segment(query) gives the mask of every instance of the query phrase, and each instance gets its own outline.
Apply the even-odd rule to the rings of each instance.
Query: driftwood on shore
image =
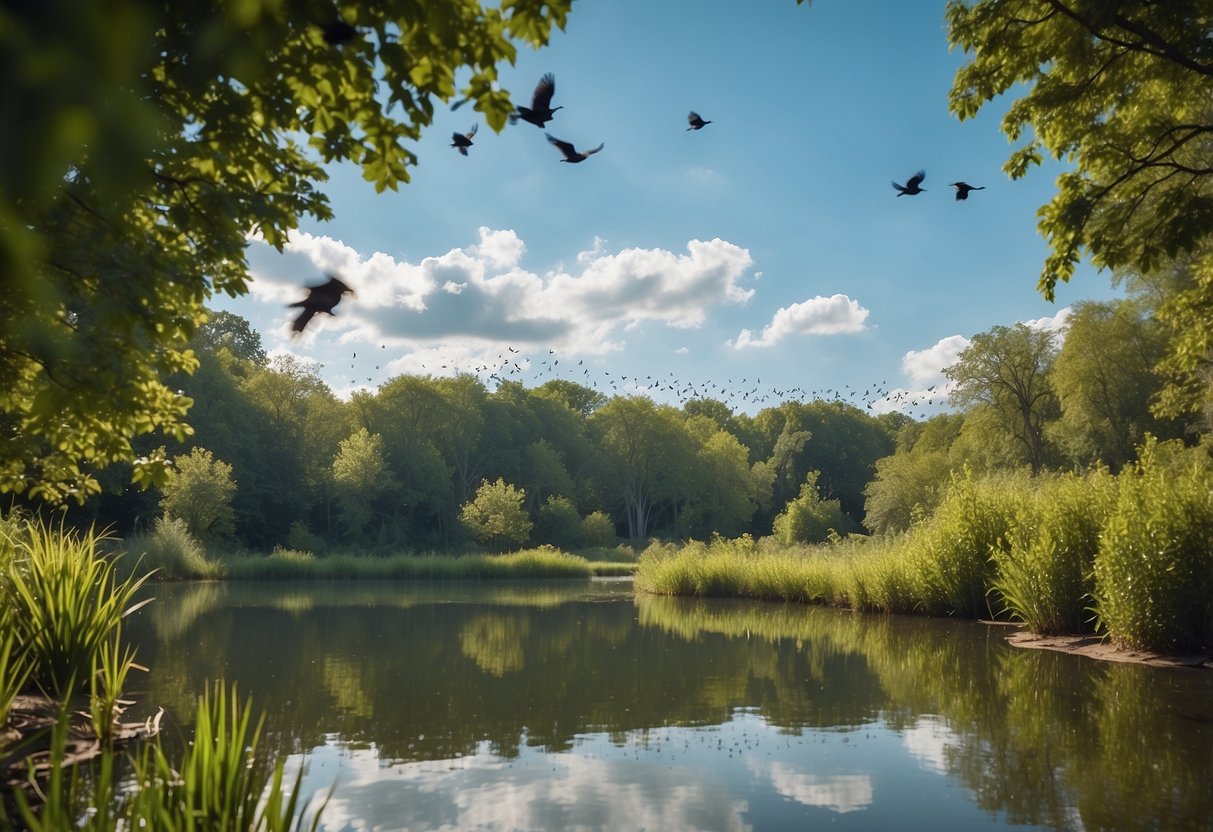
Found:
[[[55,764],[67,767],[93,759],[103,752],[103,743],[93,729],[89,713],[77,710],[69,712],[66,743],[61,759],[54,756],[51,746],[52,733],[56,724],[63,716],[63,704],[42,695],[19,695],[11,705],[8,724],[0,728],[0,782],[6,788],[16,788],[45,777]],[[162,707],[155,716],[139,723],[114,723],[110,740],[116,745],[158,734],[164,709]]]

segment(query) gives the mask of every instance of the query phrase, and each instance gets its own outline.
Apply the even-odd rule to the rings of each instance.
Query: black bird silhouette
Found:
[[[690,126],[686,129],[689,131],[702,129],[706,125],[712,123],[711,120],[705,120],[700,117],[701,116],[692,110],[688,115],[688,121]]]
[[[478,130],[478,124],[474,124],[470,130],[466,133],[454,133],[451,147],[456,147],[461,155],[468,156],[467,149],[473,145],[472,139],[476,134]]]
[[[346,293],[354,294],[353,289],[329,272],[327,282],[319,285],[306,287],[309,293],[305,299],[288,305],[288,307],[300,307],[302,311],[292,324],[292,329],[295,334],[302,333],[315,314],[320,313],[334,315],[333,310]]]
[[[555,82],[553,74],[547,73],[541,79],[534,90],[530,107],[518,106],[515,114],[511,115],[511,124],[520,119],[542,128],[554,116],[554,112],[562,107],[551,108],[551,101],[555,92]]]
[[[949,184],[957,189],[955,199],[959,201],[968,199],[969,191],[985,189],[985,186],[972,186],[962,181]]]
[[[563,162],[576,163],[583,161],[590,156],[602,150],[605,145],[601,144],[596,148],[582,152],[577,151],[573,144],[556,138],[545,132],[547,140],[561,150],[564,156]]]
[[[925,171],[920,171],[910,177],[904,186],[900,185],[896,182],[892,182],[893,187],[899,191],[898,196],[905,195],[915,195],[926,190],[919,187],[925,178]]]
[[[359,34],[357,29],[341,19],[336,20],[320,26],[323,38],[329,45],[340,46],[354,39]]]

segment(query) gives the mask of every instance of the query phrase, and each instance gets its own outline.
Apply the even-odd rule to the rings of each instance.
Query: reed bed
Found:
[[[1140,463],[1115,478],[1102,469],[1083,475],[1003,475],[976,479],[967,474],[955,475],[939,508],[899,537],[852,538],[812,547],[780,547],[771,540],[714,540],[683,545],[653,544],[640,555],[635,588],[651,594],[708,597],[742,597],[844,606],[860,610],[1016,620],[1043,634],[1097,632],[1126,647],[1157,651],[1213,652],[1213,464],[1206,449],[1150,441],[1141,449]]]

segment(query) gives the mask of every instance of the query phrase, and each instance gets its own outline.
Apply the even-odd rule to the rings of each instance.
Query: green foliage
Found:
[[[1002,546],[1031,487],[1027,477],[1022,475],[1000,475],[978,480],[967,473],[953,476],[945,496],[937,511],[912,530],[904,551],[915,587],[925,612],[972,617],[988,615],[1002,603],[996,596],[987,605],[987,594],[994,577],[993,553]]]
[[[214,458],[210,451],[196,446],[188,456],[176,457],[170,475],[161,487],[162,494],[160,506],[166,516],[182,520],[191,534],[200,539],[210,541],[221,541],[229,538],[234,531],[234,512],[231,504],[237,487],[231,476],[232,466]]]
[[[185,521],[177,517],[163,516],[156,519],[150,532],[132,535],[125,540],[123,547],[127,553],[126,560],[139,564],[136,568],[152,572],[159,579],[173,580],[196,579],[213,579],[223,575],[222,565],[208,557],[204,547],[191,533]]]
[[[1100,625],[1115,642],[1141,649],[1167,651],[1210,648],[1213,637],[1213,555],[1208,542],[1213,538],[1213,469],[1204,450],[1185,450],[1177,443],[1156,443],[1151,437],[1140,450],[1138,463],[1119,477],[1119,498],[1102,531],[1100,549],[1095,561],[1095,611]]]
[[[80,688],[101,659],[102,652],[111,646],[122,618],[147,602],[133,603],[133,597],[147,577],[120,579],[113,563],[103,557],[98,546],[105,538],[91,530],[82,534],[50,527],[41,522],[29,522],[17,535],[5,530],[6,545],[15,551],[8,569],[4,605],[11,605],[16,642],[27,651],[32,681],[61,696]]]
[[[1163,438],[1178,436],[1178,426],[1151,416],[1149,402],[1162,383],[1153,370],[1165,350],[1164,332],[1158,321],[1144,315],[1140,303],[1125,300],[1107,303],[1078,303],[1067,322],[1067,332],[1050,377],[1061,405],[1061,419],[1048,426],[1047,432],[1072,460],[1082,465],[1103,462],[1115,472],[1131,459],[1147,432]]]
[[[138,456],[131,440],[156,431],[184,440],[189,399],[161,381],[197,364],[187,344],[205,318],[205,304],[215,291],[237,296],[247,291],[246,240],[252,232],[279,249],[303,217],[326,220],[332,211],[320,188],[327,164],[351,160],[379,192],[406,182],[417,157],[408,147],[432,121],[436,102],[454,98],[456,71],[471,70],[464,92],[495,130],[503,127],[512,105],[508,91],[494,89],[499,61],[515,59],[515,40],[539,47],[566,21],[569,0],[485,4],[460,0],[420,3],[393,0],[324,10],[305,0],[198,7],[124,0],[84,9],[63,0],[5,8],[0,27],[0,69],[10,87],[0,106],[0,152],[11,161],[0,174],[0,271],[7,279],[0,307],[0,412],[6,439],[0,459],[0,490],[57,502],[97,492],[93,469],[120,460],[135,461],[134,480],[141,485],[161,481],[164,459]],[[357,28],[354,38],[339,46],[326,42],[321,27],[339,19]]]
[[[586,515],[582,520],[581,539],[584,545],[590,548],[612,546],[616,540],[615,524],[608,515],[601,511],[594,511]]]
[[[599,571],[585,559],[544,546],[503,555],[470,555],[455,557],[437,555],[377,557],[334,555],[322,558],[309,557],[306,553],[278,551],[267,557],[243,557],[230,559],[227,564],[231,577],[237,580],[346,579],[437,580],[589,577]]]
[[[499,478],[493,483],[483,481],[473,500],[463,506],[460,515],[460,520],[482,544],[499,551],[525,542],[530,535],[533,525],[524,508],[525,493]]]
[[[852,530],[853,524],[842,512],[839,501],[835,499],[823,500],[817,484],[818,472],[811,470],[801,488],[800,496],[786,505],[783,512],[774,520],[774,537],[780,543],[786,546],[797,544],[825,542],[832,534],[844,534]]]
[[[945,373],[954,386],[949,394],[951,403],[960,407],[985,405],[995,414],[1003,428],[1022,444],[1034,473],[1039,473],[1046,461],[1044,426],[1046,420],[1056,415],[1057,402],[1048,378],[1057,350],[1054,333],[1018,323],[1011,327],[998,326],[975,336]]]
[[[1208,6],[1201,0],[1177,0],[1163,4],[1141,0],[1060,4],[1050,0],[950,0],[946,12],[950,42],[972,56],[957,73],[950,97],[951,110],[962,118],[972,117],[986,104],[1009,92],[1016,96],[1003,120],[1003,131],[1012,141],[1027,140],[1011,154],[1004,170],[1018,179],[1047,154],[1072,166],[1059,176],[1053,201],[1040,209],[1038,227],[1051,249],[1039,281],[1040,291],[1051,300],[1057,280],[1067,281],[1084,252],[1097,267],[1129,267],[1145,272],[1207,240],[1213,227],[1213,171],[1209,166],[1213,73],[1207,60]]]
[[[1094,585],[1094,565],[1100,542],[1100,533],[1116,500],[1116,480],[1104,470],[1081,476],[1072,474],[1043,478],[1036,482],[1029,499],[1022,503],[1003,547],[994,548],[994,562],[998,572],[991,588],[1013,616],[1027,624],[1033,632],[1044,635],[1088,632],[1092,629],[1091,608]]]
[[[341,517],[350,535],[356,540],[362,537],[364,528],[372,516],[374,501],[392,487],[384,457],[382,438],[377,434],[371,434],[364,428],[359,428],[355,433],[340,442],[340,448],[332,463],[332,476]]]
[[[568,498],[554,495],[548,497],[545,503],[540,509],[534,535],[537,542],[552,545],[558,548],[570,549],[579,546],[582,541],[582,519],[573,503]]]

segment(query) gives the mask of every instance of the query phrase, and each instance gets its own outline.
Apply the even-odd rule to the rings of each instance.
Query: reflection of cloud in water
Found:
[[[492,756],[484,744],[474,756],[392,765],[381,762],[374,748],[362,751],[328,744],[309,753],[303,794],[314,793],[309,811],[316,810],[335,778],[337,787],[322,814],[323,830],[371,830],[550,829],[573,830],[610,829],[649,830],[694,829],[749,830],[742,817],[749,807],[745,800],[730,800],[725,789],[705,777],[686,783],[686,772],[568,754],[526,755],[510,762]]]
[[[754,775],[768,780],[777,792],[802,804],[830,810],[840,814],[865,809],[873,803],[873,788],[869,774],[819,775],[805,773],[786,763],[776,761],[765,763],[751,761],[748,766]]]
[[[919,761],[923,768],[946,775],[949,750],[959,745],[959,737],[944,721],[937,717],[929,716],[918,719],[913,728],[903,731],[904,744],[907,750]]]

